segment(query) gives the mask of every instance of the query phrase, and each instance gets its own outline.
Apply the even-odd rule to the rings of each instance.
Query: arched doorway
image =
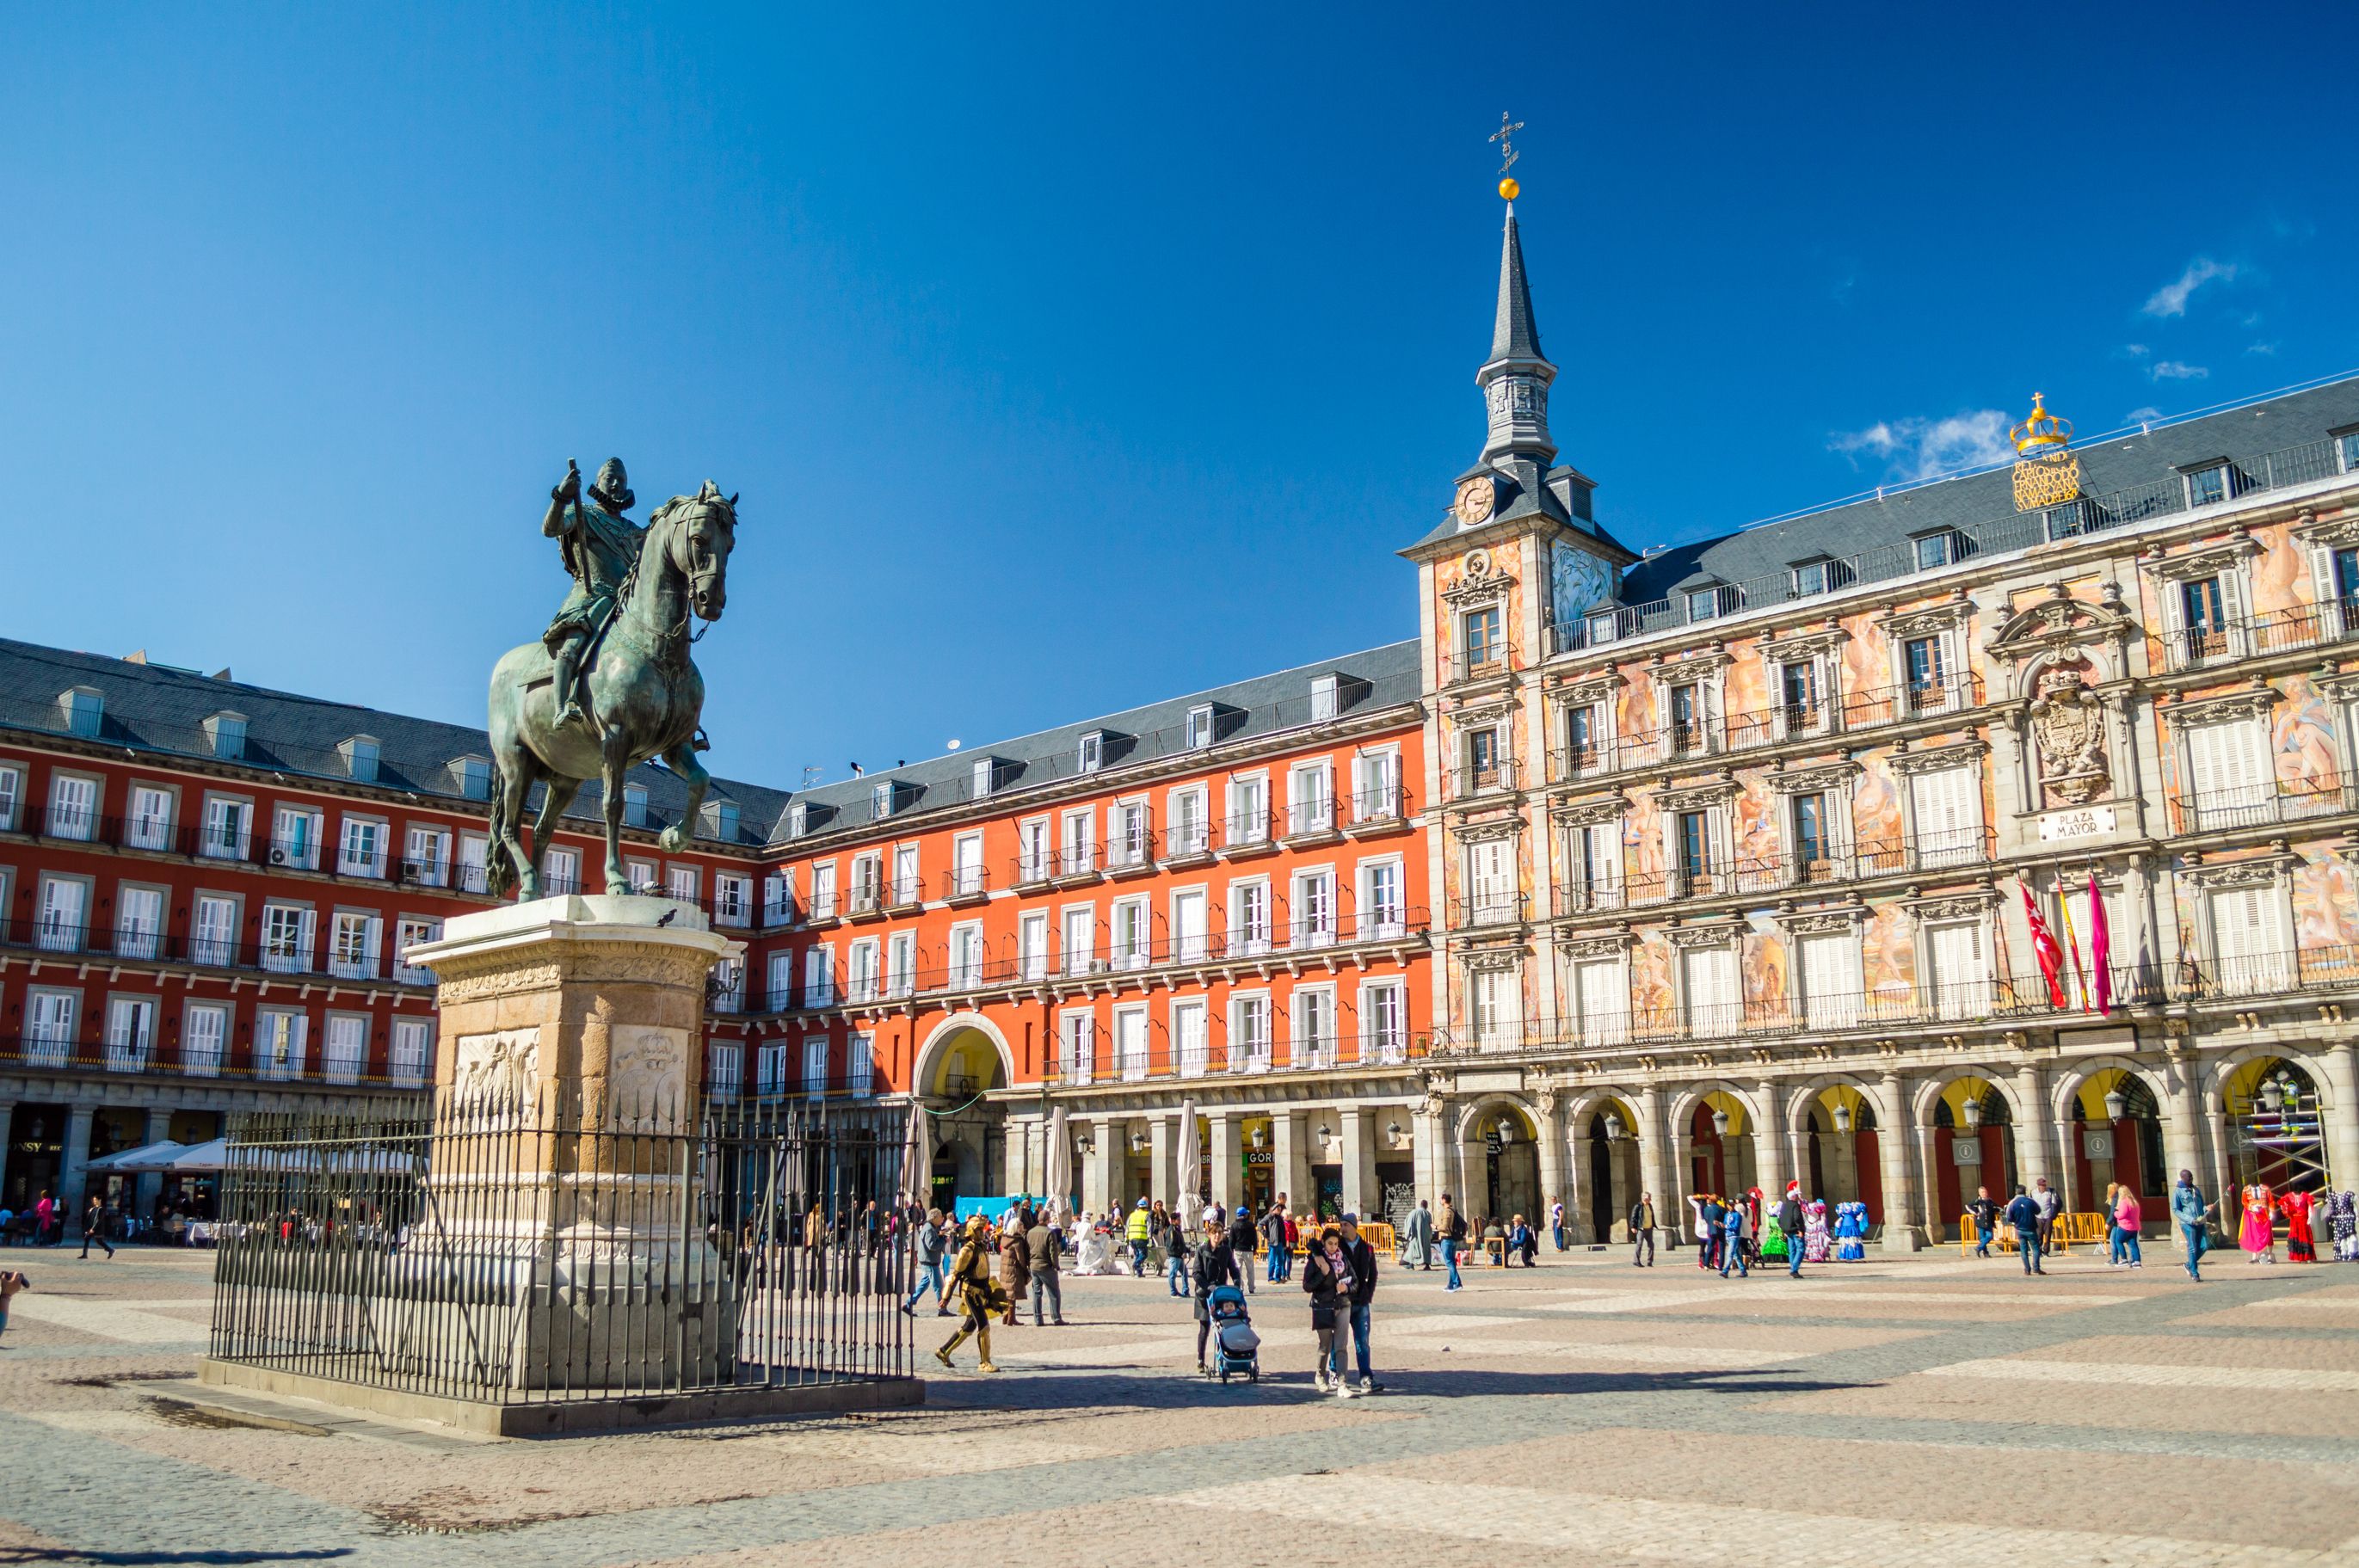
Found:
[[[1987,1079],[1968,1076],[1943,1085],[1931,1119],[1936,1189],[1944,1237],[1958,1239],[1965,1205],[1979,1187],[1988,1187],[1991,1196],[2003,1205],[2011,1195],[2017,1178],[2011,1109],[2004,1096]]]
[[[1616,1099],[1606,1099],[1587,1115],[1575,1152],[1585,1163],[1590,1237],[1595,1241],[1627,1240],[1628,1212],[1639,1195],[1638,1152],[1634,1131],[1638,1120],[1630,1107]]]
[[[1807,1107],[1808,1170],[1806,1195],[1825,1201],[1831,1215],[1838,1204],[1855,1201],[1864,1204],[1871,1225],[1882,1224],[1880,1139],[1874,1104],[1849,1085],[1835,1085],[1815,1095]]]
[[[2328,1186],[2329,1175],[2322,1101],[2317,1081],[2304,1065],[2291,1058],[2264,1055],[2237,1065],[2223,1087],[2236,1186],[2260,1182],[2277,1191],[2321,1192]]]
[[[1008,1085],[1006,1047],[980,1019],[948,1020],[929,1035],[918,1054],[913,1087],[933,1111],[935,1151],[929,1173],[931,1188],[929,1202],[949,1213],[958,1198],[996,1195],[1003,1184],[1006,1169],[1004,1107],[989,1096]]]
[[[2117,1183],[2130,1188],[2138,1197],[2142,1215],[2167,1216],[2166,1164],[2158,1104],[2149,1086],[2136,1075],[2120,1067],[2093,1072],[2078,1086],[2069,1109],[2075,1152],[2073,1208],[2082,1212],[2096,1212],[2107,1185]]]
[[[1744,1193],[1756,1184],[1751,1123],[1744,1103],[1724,1091],[1713,1090],[1698,1102],[1690,1119],[1691,1192],[1730,1196]]]
[[[1484,1108],[1473,1119],[1467,1139],[1479,1156],[1484,1181],[1482,1219],[1505,1223],[1519,1213],[1530,1222],[1541,1213],[1544,1200],[1538,1185],[1537,1129],[1519,1107],[1502,1104]]]

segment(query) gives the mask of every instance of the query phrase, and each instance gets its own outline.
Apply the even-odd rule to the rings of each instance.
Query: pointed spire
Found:
[[[1538,361],[1544,358],[1539,343],[1512,201],[1506,211],[1494,341],[1489,356],[1492,362],[1516,359]]]

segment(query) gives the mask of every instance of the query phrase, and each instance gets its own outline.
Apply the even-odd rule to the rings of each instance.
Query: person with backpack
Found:
[[[1241,1286],[1250,1294],[1257,1291],[1253,1267],[1256,1227],[1245,1204],[1241,1201],[1230,1216],[1227,1225],[1228,1243]]]
[[[915,1305],[929,1288],[937,1300],[939,1316],[951,1316],[944,1280],[944,1256],[947,1247],[942,1228],[943,1217],[939,1209],[929,1209],[917,1223],[911,1232],[911,1254],[919,1279],[900,1309],[906,1314],[915,1316]]]
[[[1459,1261],[1459,1255],[1468,1233],[1467,1221],[1454,1207],[1451,1194],[1444,1192],[1440,1198],[1440,1238],[1447,1275],[1446,1292],[1455,1292],[1462,1288]]]
[[[1796,1186],[1788,1185],[1785,1195],[1776,1206],[1775,1223],[1783,1239],[1790,1278],[1799,1278],[1805,1249],[1802,1239],[1805,1221],[1803,1207]]]

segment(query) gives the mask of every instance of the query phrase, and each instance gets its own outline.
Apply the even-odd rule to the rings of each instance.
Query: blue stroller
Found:
[[[1206,1299],[1214,1344],[1213,1368],[1222,1382],[1227,1382],[1234,1372],[1257,1383],[1259,1338],[1251,1325],[1245,1294],[1233,1284],[1214,1288]]]

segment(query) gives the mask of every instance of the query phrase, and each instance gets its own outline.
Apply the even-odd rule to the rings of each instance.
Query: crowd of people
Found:
[[[1831,1206],[1821,1198],[1804,1198],[1796,1181],[1774,1202],[1757,1186],[1735,1195],[1690,1194],[1690,1233],[1696,1241],[1700,1269],[1747,1278],[1754,1269],[1781,1264],[1790,1277],[1799,1277],[1805,1263],[1864,1261],[1870,1222],[1864,1203],[1845,1200]],[[1644,1195],[1632,1208],[1629,1224],[1634,1245],[1633,1264],[1650,1267],[1654,1260],[1655,1212],[1650,1195]]]

